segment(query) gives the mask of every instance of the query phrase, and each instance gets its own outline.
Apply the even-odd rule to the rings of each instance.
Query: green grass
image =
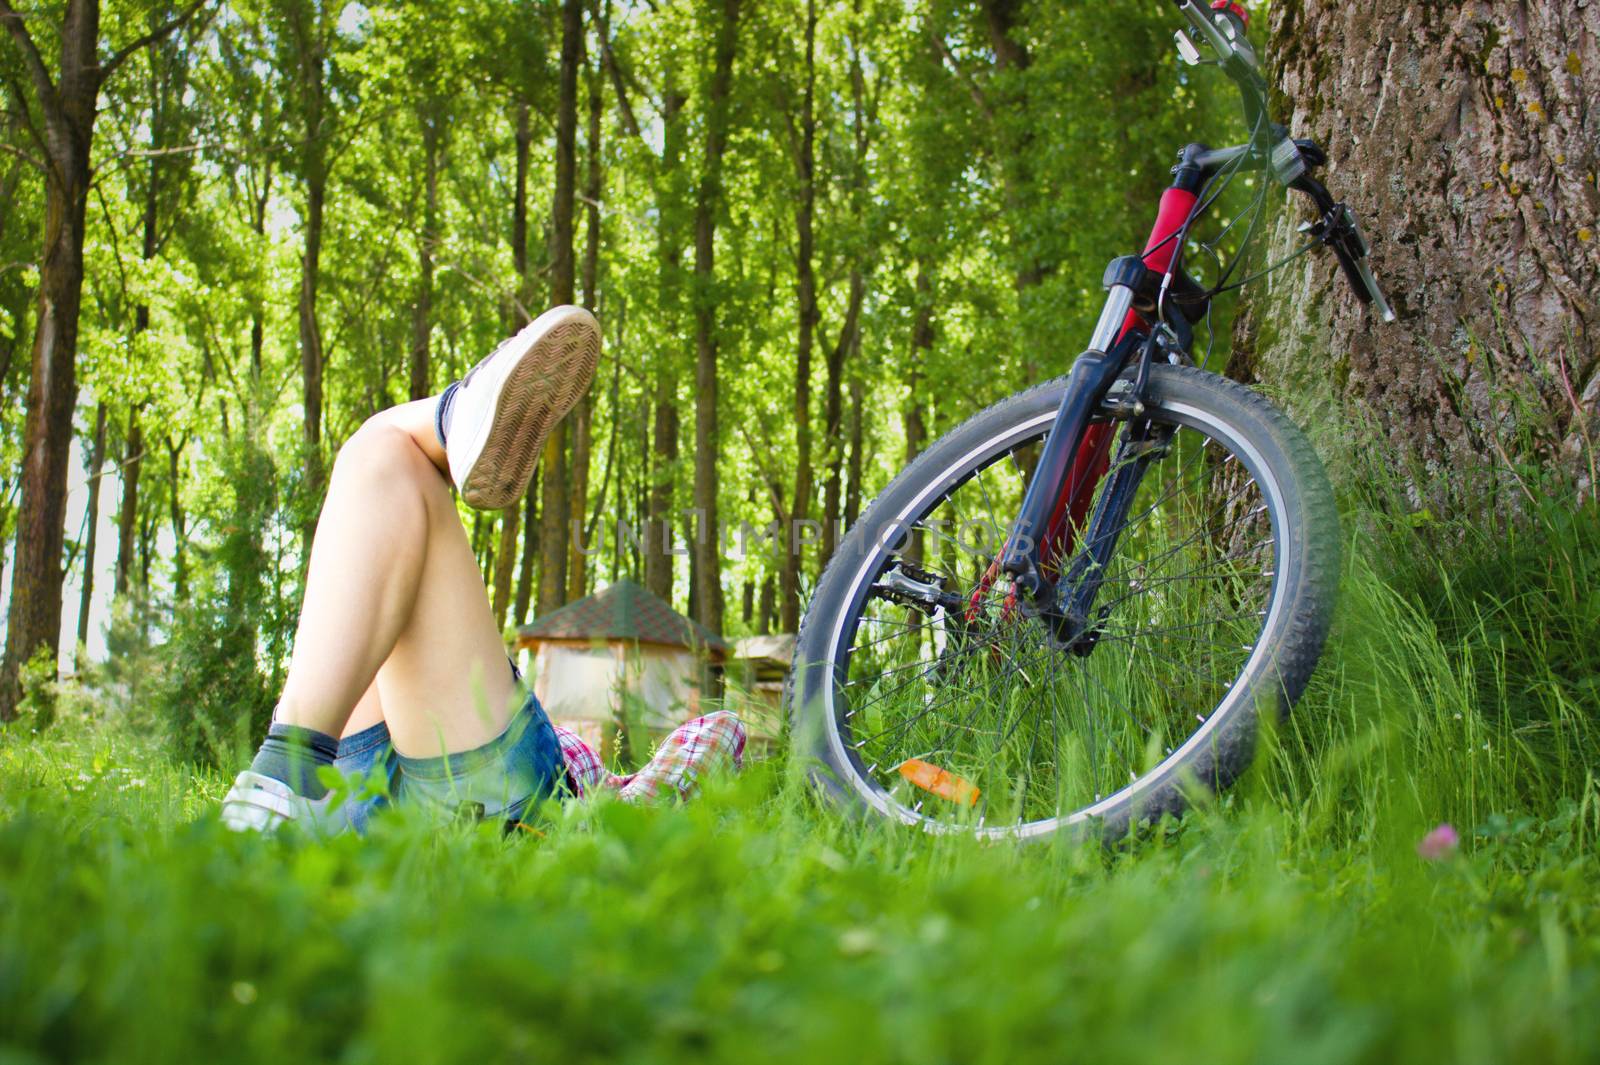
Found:
[[[988,846],[842,822],[819,810],[778,764],[759,767],[685,808],[571,807],[539,838],[503,840],[495,832],[389,816],[366,841],[235,838],[213,822],[223,777],[171,763],[157,744],[114,722],[71,712],[40,737],[15,728],[0,739],[0,1061],[704,1061],[994,1063],[1128,1060],[1330,1062],[1595,1060],[1600,1054],[1600,697],[1600,518],[1590,509],[1511,529],[1416,532],[1363,515],[1351,552],[1341,616],[1322,668],[1291,722],[1265,741],[1256,769],[1227,797],[1124,848]],[[1437,863],[1418,858],[1417,838],[1445,820],[1462,830],[1461,853]]]

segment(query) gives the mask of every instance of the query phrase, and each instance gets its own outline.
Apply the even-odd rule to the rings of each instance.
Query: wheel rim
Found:
[[[1053,407],[1024,419],[945,464],[910,502],[880,523],[850,581],[845,603],[828,642],[829,680],[823,687],[827,740],[847,786],[878,812],[931,831],[969,831],[985,836],[1035,836],[1100,817],[1173,779],[1195,751],[1260,688],[1271,666],[1270,639],[1284,599],[1280,560],[1285,496],[1259,451],[1217,416],[1191,404],[1168,402],[1156,417],[1174,430],[1174,447],[1149,469],[1129,512],[1129,527],[1109,565],[1097,606],[1110,608],[1099,645],[1085,658],[1049,646],[1042,623],[1006,607],[1009,584],[997,582],[970,623],[882,597],[883,576],[913,560],[963,599],[973,592],[1021,496],[1027,460],[1053,421]],[[941,509],[954,511],[954,523],[935,527]]]

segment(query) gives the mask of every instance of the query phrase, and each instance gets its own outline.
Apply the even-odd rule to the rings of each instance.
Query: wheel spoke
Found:
[[[879,546],[867,556],[873,569],[857,578],[874,583],[901,560],[927,570],[970,610],[932,613],[880,592],[867,595],[847,633],[836,668],[834,726],[856,762],[853,772],[913,818],[994,825],[995,832],[1050,821],[1097,803],[1164,763],[1228,696],[1259,642],[1271,609],[1280,548],[1257,469],[1243,465],[1223,439],[1196,424],[1162,422],[1166,451],[1143,468],[1121,530],[1079,528],[1073,537],[1081,552],[1095,535],[1114,536],[1085,636],[1075,642],[1051,636],[1051,624],[988,572],[1027,487],[1026,455],[1042,441],[1049,423],[1041,420],[1032,436],[1000,444],[948,478],[922,511],[901,522],[909,539]],[[958,803],[927,781],[953,778],[973,789]],[[911,758],[929,763],[936,776],[899,771]],[[1099,514],[1103,477],[1086,513]]]

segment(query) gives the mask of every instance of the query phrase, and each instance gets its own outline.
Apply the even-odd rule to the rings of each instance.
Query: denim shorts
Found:
[[[334,768],[345,774],[380,775],[387,783],[388,800],[381,796],[355,799],[345,804],[345,816],[353,830],[364,834],[374,813],[391,802],[420,806],[448,816],[503,821],[508,830],[520,824],[525,813],[556,792],[566,775],[565,762],[554,729],[532,691],[500,735],[477,749],[429,758],[407,758],[394,750],[386,724],[382,722],[340,740]]]

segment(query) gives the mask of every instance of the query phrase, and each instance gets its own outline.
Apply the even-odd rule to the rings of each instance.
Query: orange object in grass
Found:
[[[935,765],[917,758],[911,758],[900,764],[897,769],[901,776],[917,787],[955,803],[969,806],[976,803],[980,794],[980,789],[965,779]]]

